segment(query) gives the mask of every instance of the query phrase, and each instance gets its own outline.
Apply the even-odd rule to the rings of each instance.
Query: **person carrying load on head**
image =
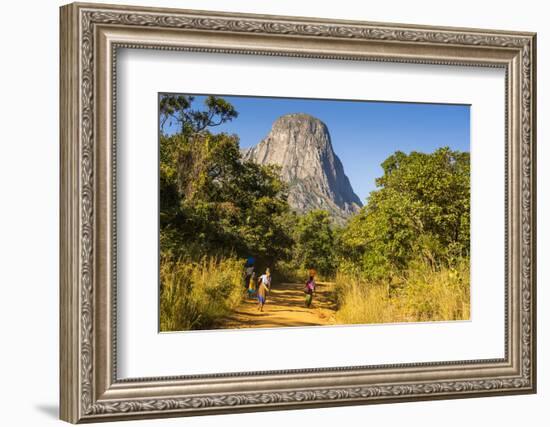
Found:
[[[255,293],[256,293],[256,274],[253,272],[250,278],[248,288],[248,298],[251,299],[253,298]]]
[[[248,290],[250,281],[251,278],[254,273],[254,259],[250,257],[249,257],[245,265],[245,270],[244,287],[247,291]]]
[[[305,304],[307,308],[311,307],[313,295],[315,291],[316,284],[314,278],[314,276],[310,276],[307,282],[305,287],[304,292],[306,295],[305,300]]]

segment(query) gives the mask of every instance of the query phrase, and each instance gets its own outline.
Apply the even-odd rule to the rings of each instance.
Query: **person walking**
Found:
[[[316,283],[315,284],[314,276],[310,276],[306,284],[304,291],[306,295],[305,300],[305,304],[307,308],[311,307],[313,295],[315,291]]]
[[[254,266],[252,265],[247,265],[245,269],[245,276],[244,283],[244,287],[247,291],[249,289],[249,285],[252,275],[255,274],[254,271]]]
[[[258,304],[259,302],[258,309],[259,311],[263,311],[263,308],[265,304],[267,295],[270,291],[271,287],[271,277],[270,270],[271,269],[267,268],[265,273],[259,277],[258,282],[258,287],[257,291],[258,299]]]
[[[249,299],[253,299],[256,292],[256,274],[253,272],[250,278],[248,288],[248,297]]]

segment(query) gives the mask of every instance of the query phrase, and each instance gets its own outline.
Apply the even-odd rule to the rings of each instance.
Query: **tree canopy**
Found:
[[[301,216],[298,221],[295,230],[295,240],[296,244],[295,253],[295,258],[302,267],[308,269],[312,268],[318,271],[325,276],[333,275],[336,269],[335,246],[333,223],[327,211],[321,210],[313,210]]]
[[[195,97],[184,95],[162,95],[159,102],[161,132],[163,131],[166,123],[170,124],[172,120],[179,124],[179,131],[183,134],[198,133],[212,127],[220,125],[237,117],[238,113],[233,106],[223,98],[214,96],[208,96],[204,102],[204,108],[192,108]]]
[[[193,107],[194,98],[186,96],[168,96],[161,98],[161,117],[168,118],[175,117],[181,125],[178,131],[170,135],[161,134],[160,155],[161,242],[165,253],[180,255],[186,251],[192,251],[193,255],[235,253],[245,256],[251,254],[268,259],[288,258],[292,244],[284,218],[289,211],[285,184],[280,180],[278,167],[262,166],[242,159],[238,136],[224,133],[214,134],[209,128],[237,117],[237,113],[231,104],[221,98],[207,97],[204,110]]]
[[[378,189],[372,192],[365,207],[350,220],[340,237],[341,251],[367,274],[372,277],[382,277],[392,272],[403,270],[412,259],[421,258],[435,267],[444,263],[451,264],[455,258],[469,256],[470,202],[470,187],[469,183],[470,169],[469,153],[453,151],[445,146],[430,154],[417,152],[405,153],[398,151],[381,163],[385,174],[376,180]]]

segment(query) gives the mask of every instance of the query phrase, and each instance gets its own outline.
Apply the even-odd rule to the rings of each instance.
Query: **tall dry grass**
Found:
[[[374,283],[365,281],[356,276],[342,274],[338,274],[332,291],[338,307],[337,315],[337,322],[344,324],[432,321],[466,320],[470,318],[470,273],[469,262],[463,261],[455,268],[445,268],[435,271],[425,264],[414,265],[401,279],[396,286],[382,282]]]
[[[205,257],[197,262],[182,259],[178,261],[161,260],[160,271],[161,288],[160,293],[160,331],[176,331],[212,328],[225,316],[241,302],[243,294],[243,262],[235,258],[218,259],[210,257]]]

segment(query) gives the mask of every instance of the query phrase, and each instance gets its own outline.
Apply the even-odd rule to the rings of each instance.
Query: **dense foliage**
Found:
[[[371,194],[366,205],[359,214],[351,218],[340,236],[341,253],[356,269],[371,279],[379,279],[406,270],[412,261],[420,259],[436,269],[445,266],[451,266],[461,258],[469,256],[470,202],[470,187],[469,182],[470,170],[469,153],[452,151],[447,148],[441,148],[430,154],[413,152],[408,155],[398,151],[382,163],[384,175],[376,180],[378,189]]]
[[[212,126],[228,120],[236,114],[231,106],[210,96],[206,103],[207,110],[186,112],[192,105],[192,99],[186,103],[181,100],[175,104],[187,106],[184,112],[177,113],[177,117],[185,121],[180,131],[169,136],[162,133],[160,144],[160,159],[161,246],[165,255],[199,257],[205,255],[222,255],[237,254],[241,256],[253,255],[272,261],[276,259],[288,257],[291,242],[283,217],[290,211],[286,200],[286,187],[280,179],[277,168],[261,166],[251,162],[243,161],[240,151],[238,136],[223,133],[214,134],[210,131],[207,122]],[[171,96],[160,100],[168,104]]]
[[[298,265],[307,269],[313,269],[325,276],[333,276],[336,270],[335,244],[333,226],[330,216],[325,210],[313,210],[301,216],[298,221],[295,230],[295,251],[294,256]]]

